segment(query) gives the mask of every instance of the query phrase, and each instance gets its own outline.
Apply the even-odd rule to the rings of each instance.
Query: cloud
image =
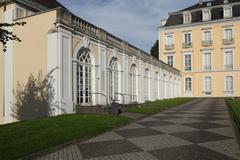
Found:
[[[111,33],[128,42],[148,52],[158,38],[158,34],[157,27],[159,28],[160,20],[167,18],[168,12],[172,12],[183,8],[196,2],[196,0],[138,0],[57,0],[60,2],[74,13],[79,16]]]

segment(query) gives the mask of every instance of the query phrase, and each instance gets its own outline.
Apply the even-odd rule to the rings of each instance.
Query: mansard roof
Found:
[[[198,3],[194,5],[181,10],[173,13],[170,13],[166,23],[163,27],[167,27],[179,25],[183,24],[183,12],[187,12],[188,11],[191,13],[192,17],[192,23],[201,22],[202,22],[202,9],[206,8],[210,8],[211,10],[211,20],[214,20],[223,19],[223,6],[226,5],[231,5],[232,7],[232,16],[235,17],[240,17],[240,2],[239,4],[240,0],[228,0],[228,3],[224,3],[224,0],[215,0],[211,1],[206,1],[201,4],[203,5],[201,5]],[[210,7],[209,5],[208,7],[208,3],[211,3]]]
[[[205,1],[201,4],[203,5],[201,5],[198,3],[192,6],[186,8],[180,11],[186,11],[196,9],[200,9],[205,7],[209,7],[207,5],[210,1],[211,3],[211,7],[216,6],[222,5],[224,4],[224,0],[209,0],[211,1],[207,0],[209,1]],[[233,3],[240,2],[240,0],[228,0],[228,3]]]
[[[61,7],[65,8],[63,5],[56,0],[31,0],[46,7],[50,9],[57,8],[57,7]]]
[[[35,6],[36,8],[36,5],[42,9],[46,10],[51,9],[58,8],[56,7],[61,7],[65,9],[67,8],[65,7],[60,3],[56,0],[0,0],[0,5],[7,3],[15,2],[20,3],[26,5],[30,5],[31,7]]]

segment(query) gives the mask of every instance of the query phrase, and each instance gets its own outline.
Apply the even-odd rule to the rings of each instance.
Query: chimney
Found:
[[[199,5],[203,5],[203,0],[199,0]]]

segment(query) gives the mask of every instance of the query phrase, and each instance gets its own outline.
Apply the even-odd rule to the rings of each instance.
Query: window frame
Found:
[[[143,89],[144,87],[144,99],[145,101],[150,100],[150,81],[151,77],[150,76],[150,72],[149,68],[145,68],[144,71],[143,79],[144,85]]]
[[[78,63],[76,72],[77,92],[77,104],[81,105],[85,105],[87,106],[92,105],[93,101],[92,93],[93,89],[93,72],[92,59],[91,54],[89,49],[87,48],[82,47],[78,52],[77,59]]]
[[[183,64],[184,69],[183,67],[184,72],[192,72],[193,70],[193,54],[191,52],[187,52],[183,54],[183,62],[184,66]],[[191,58],[191,63],[190,66],[191,64],[190,70],[186,70],[186,66],[187,68],[186,63],[186,56],[190,56]]]
[[[110,101],[117,100],[118,100],[118,96],[119,95],[115,94],[119,92],[119,76],[118,65],[119,61],[118,63],[118,58],[114,57],[112,57],[108,65],[109,67],[109,90],[108,88],[109,95],[109,99]]]
[[[131,85],[130,89],[131,99],[130,97],[131,102],[136,102],[138,98],[137,91],[138,90],[137,87],[138,83],[137,82],[137,69],[136,64],[132,64],[130,68],[129,77],[129,81]]]
[[[235,63],[233,62],[235,62],[234,49],[223,49],[223,66],[224,70],[234,70]],[[231,59],[232,63],[233,64],[227,64],[226,52],[227,53],[228,53],[231,52],[232,54],[232,61]],[[227,65],[232,65],[232,68],[226,68]]]
[[[212,76],[205,76],[203,80],[203,92],[208,95],[212,95],[210,94],[214,91],[211,89],[213,89],[212,85],[213,87],[213,80]],[[206,83],[209,82],[209,84]]]
[[[205,50],[207,51],[203,51],[202,54],[202,67],[203,71],[211,71],[213,66],[213,52],[210,50]],[[206,58],[206,54],[210,54],[210,66],[207,65],[209,64],[205,64],[209,62],[207,61],[206,60],[205,56]],[[211,67],[208,69],[206,69],[206,67]]]
[[[174,67],[175,65],[175,56],[173,54],[170,54],[166,55],[166,63],[171,66]],[[169,64],[169,59],[167,58],[172,57],[172,65]]]
[[[229,76],[226,76],[224,77],[224,92],[234,92],[234,77],[230,75]],[[228,84],[228,81],[227,80],[228,78],[232,78],[231,81],[233,83],[231,85]],[[231,88],[231,90],[228,90],[229,88]],[[231,86],[231,87],[228,87]],[[229,85],[229,86],[228,86]]]
[[[183,48],[191,48],[192,46],[192,39],[193,41],[192,36],[192,32],[190,31],[186,32],[183,32],[183,38],[182,36],[183,40]]]
[[[192,41],[192,32],[184,32],[183,37],[183,41],[186,45],[186,43],[191,43]],[[188,39],[189,37],[189,41],[186,41],[187,37],[186,35],[189,35]]]
[[[213,41],[212,40],[212,30],[203,30],[202,34],[203,36],[202,37],[202,41],[207,42]],[[209,32],[209,37],[206,39],[207,36],[205,36],[207,32],[208,34]]]
[[[173,45],[174,43],[174,35],[172,34],[166,34],[165,37],[165,45]],[[170,40],[169,42],[169,37],[171,37]]]
[[[223,35],[225,40],[230,40],[234,38],[233,27],[224,27],[224,34]],[[231,30],[231,36],[230,38],[229,36],[230,34],[228,33],[227,35],[227,30]]]
[[[160,73],[157,71],[155,71],[154,74],[154,87],[155,85],[154,89],[155,87],[154,92],[154,98],[157,99],[159,98],[159,91],[160,81],[159,83],[160,79]]]
[[[233,14],[232,9],[232,7],[230,6],[224,6],[223,9],[223,17],[226,18],[231,18]],[[229,12],[226,11],[229,10]],[[226,14],[229,13],[229,15]]]
[[[192,22],[192,17],[191,12],[184,12],[183,15],[183,22],[184,24],[188,24]]]
[[[210,21],[211,19],[211,10],[209,9],[203,9],[202,12],[202,21]]]
[[[184,77],[184,91],[185,93],[192,93],[193,90],[193,81],[192,81],[192,77]],[[187,85],[187,82],[190,83],[190,86],[191,86],[190,89],[188,88],[189,86]],[[191,81],[187,81],[187,79]],[[187,86],[188,86],[188,87]]]

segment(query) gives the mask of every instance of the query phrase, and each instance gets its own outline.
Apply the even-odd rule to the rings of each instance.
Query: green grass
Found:
[[[182,104],[186,103],[194,99],[192,98],[174,98],[176,99],[171,99],[161,100],[153,102],[148,102],[144,104],[140,105],[142,107],[137,106],[133,107],[129,107],[127,110],[129,111],[127,112],[138,113],[149,115],[157,113],[162,111],[163,110],[173,107],[175,107]]]
[[[236,125],[236,128],[237,126],[239,133],[240,131],[240,100],[238,99],[227,99],[226,101],[229,107],[229,110],[232,117]]]
[[[27,155],[59,145],[73,140],[80,139],[89,138],[96,135],[128,123],[132,120],[131,119],[120,117],[109,116],[101,115],[89,115],[85,114],[83,115],[72,115],[53,117],[22,122],[15,123],[7,125],[0,126],[0,160],[10,160],[20,158]]]

